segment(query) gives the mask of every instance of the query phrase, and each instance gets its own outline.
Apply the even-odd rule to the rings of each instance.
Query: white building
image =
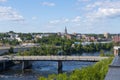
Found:
[[[114,46],[114,56],[120,56],[120,46]]]
[[[19,41],[17,42],[22,42],[22,39],[19,37],[14,38]]]

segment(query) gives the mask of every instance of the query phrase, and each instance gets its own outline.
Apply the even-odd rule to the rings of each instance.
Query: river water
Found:
[[[32,62],[32,64],[33,65],[31,69],[27,69],[23,71],[17,67],[19,67],[19,65],[17,65],[13,67],[12,67],[9,69],[0,73],[0,80],[38,80],[36,79],[40,76],[44,76],[46,77],[50,74],[54,74],[52,73],[56,74],[58,73],[57,70],[57,62],[47,61],[36,61]],[[70,72],[74,70],[75,69],[76,69],[90,65],[94,64],[94,62],[87,62],[73,61],[64,61],[63,64],[63,72]]]
[[[21,70],[19,65],[14,66],[7,70],[2,72],[0,72],[0,80],[36,80],[39,78],[37,77],[44,76],[46,77],[50,74],[58,74],[57,69],[58,68],[57,65],[58,63],[54,61],[33,61],[32,63],[32,67],[31,69],[27,69],[23,71]],[[76,69],[81,69],[79,68],[85,67],[89,65],[92,65],[96,62],[89,62],[73,61],[63,61],[63,72],[67,72],[68,73]],[[99,52],[95,53],[83,53],[82,56],[90,55],[91,56],[98,56],[99,54]]]

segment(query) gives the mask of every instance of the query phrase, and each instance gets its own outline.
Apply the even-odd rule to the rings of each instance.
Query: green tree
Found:
[[[9,52],[10,53],[14,53],[14,51],[13,47],[10,47]]]
[[[100,50],[100,56],[105,56],[104,50]]]

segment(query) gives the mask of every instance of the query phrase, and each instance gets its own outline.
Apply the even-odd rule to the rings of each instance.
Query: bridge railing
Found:
[[[98,61],[109,57],[105,57],[91,56],[11,56],[3,57],[5,56],[0,56],[0,60],[49,60],[53,61],[64,60],[69,60],[67,61],[71,60],[75,60],[78,61],[76,60],[80,61],[78,60],[85,61]]]

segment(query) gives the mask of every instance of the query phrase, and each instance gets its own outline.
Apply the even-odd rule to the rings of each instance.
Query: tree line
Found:
[[[75,44],[73,47],[72,44],[67,42],[67,43],[62,44],[61,46],[49,45],[43,45],[39,47],[34,47],[29,50],[22,52],[18,52],[18,55],[24,55],[22,56],[33,55],[66,55],[79,54],[80,55],[85,52],[89,53],[92,52],[97,52],[103,50],[111,50],[113,48],[113,44],[111,43],[106,43],[102,44],[100,43],[96,44],[92,43],[93,44],[83,46],[82,44]]]

